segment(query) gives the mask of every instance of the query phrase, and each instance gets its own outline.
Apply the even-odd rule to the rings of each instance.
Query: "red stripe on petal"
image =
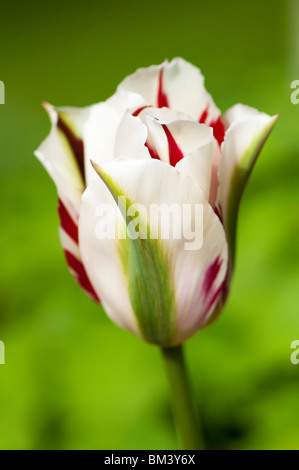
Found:
[[[215,289],[214,286],[216,280],[223,262],[219,255],[207,269],[204,276],[203,289],[206,305],[204,313],[204,316],[207,315],[218,298],[224,287],[225,281],[221,283],[219,287]]]
[[[155,159],[160,160],[160,158],[158,154],[155,149],[151,147],[148,143],[147,141],[145,144],[145,145],[147,148],[150,154],[151,158]]]
[[[204,316],[208,313],[218,298],[224,286],[224,282],[222,283],[221,283],[217,290],[214,292],[210,300],[209,301],[207,306],[205,310]]]
[[[61,226],[66,233],[71,237],[76,244],[78,244],[78,226],[74,221],[70,215],[66,208],[60,199],[59,198],[58,205],[58,211],[61,223]]]
[[[213,133],[216,140],[218,141],[219,145],[221,145],[224,139],[225,133],[225,127],[222,121],[222,120],[220,115],[217,119],[209,124],[213,129]],[[201,124],[205,124],[208,118],[209,107],[208,105],[202,113],[198,121]]]
[[[169,161],[170,165],[175,166],[184,156],[181,150],[177,144],[173,136],[169,130],[166,124],[162,124],[162,127],[166,135],[168,141],[169,155]]]
[[[169,104],[167,95],[163,90],[163,76],[164,68],[161,68],[159,75],[158,87],[157,100],[157,107],[160,108],[165,107],[169,107]]]
[[[140,107],[132,113],[132,116],[137,117],[142,111],[148,107],[150,107],[146,105],[141,107]]]
[[[100,303],[100,300],[92,286],[88,278],[87,274],[83,265],[81,261],[76,258],[72,253],[67,250],[65,250],[65,255],[69,268],[75,273],[76,277],[76,279],[80,285],[88,294],[92,299],[99,303]]]
[[[223,224],[223,221],[222,208],[220,204],[217,205],[219,206],[215,206],[214,209],[215,214],[217,215],[221,223]]]
[[[207,269],[204,276],[203,286],[204,292],[206,298],[208,297],[212,289],[221,267],[223,260],[222,260],[219,255],[214,261]]]
[[[81,174],[83,181],[85,182],[84,158],[84,150],[83,141],[74,134],[70,128],[62,118],[58,112],[58,119],[57,126],[63,134],[67,140],[70,146],[75,158]]]
[[[225,134],[225,127],[222,121],[221,116],[219,116],[219,118],[215,121],[210,124],[210,125],[213,129],[213,133],[216,140],[218,141],[219,145],[220,146],[224,140]]]
[[[201,115],[198,122],[201,124],[204,124],[206,122],[208,115],[208,105]]]

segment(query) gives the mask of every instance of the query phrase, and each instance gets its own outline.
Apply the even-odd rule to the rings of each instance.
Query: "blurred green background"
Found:
[[[137,68],[181,56],[199,66],[206,77],[206,86],[223,112],[237,101],[248,104],[271,114],[280,113],[276,127],[261,155],[243,199],[239,221],[237,266],[229,300],[219,320],[188,342],[186,350],[198,408],[209,449],[299,449],[299,367],[290,363],[291,342],[299,338],[299,288],[298,241],[299,107],[290,103],[290,82],[299,78],[297,25],[299,20],[297,0],[203,1],[190,0],[85,2],[67,1],[1,3],[0,54],[0,79],[6,84],[6,104],[0,107],[1,205],[0,338],[6,345],[6,365],[0,365],[0,449],[176,449],[176,443],[168,397],[168,390],[159,351],[113,325],[101,309],[86,297],[69,275],[59,241],[56,188],[32,153],[49,131],[49,121],[40,103],[45,100],[57,105],[86,105],[108,98],[123,78]]]

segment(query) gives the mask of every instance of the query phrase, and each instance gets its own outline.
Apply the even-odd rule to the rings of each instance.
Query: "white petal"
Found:
[[[179,147],[184,155],[187,155],[192,152],[196,149],[203,146],[209,144],[212,146],[214,141],[212,128],[203,124],[199,124],[194,121],[177,121],[166,124],[168,129]]]
[[[56,185],[59,196],[62,201],[74,220],[78,219],[81,196],[84,190],[85,186],[82,172],[78,163],[77,147],[79,146],[80,155],[83,163],[83,148],[81,138],[83,125],[89,112],[88,108],[79,109],[77,108],[55,108],[46,104],[46,108],[51,118],[52,126],[50,133],[34,153],[44,166]]]
[[[158,66],[154,66],[139,69],[133,74],[129,76],[119,85],[119,89],[123,89],[129,91],[133,91],[142,95],[145,99],[147,103],[157,107],[167,106],[178,111],[185,113],[197,121],[202,117],[204,112],[206,112],[204,123],[209,124],[217,119],[220,114],[211,97],[204,88],[204,79],[199,69],[184,60],[180,58],[175,58],[170,63],[166,62]],[[163,105],[163,99],[159,98],[160,94],[165,95]]]
[[[155,157],[165,162],[175,166],[180,159],[183,159],[196,150],[208,144],[210,150],[213,145],[213,130],[208,126],[202,125],[194,121],[190,121],[187,116],[181,113],[165,108],[158,109],[154,108],[146,108],[141,112],[139,116],[146,125],[148,130],[147,146],[151,150]],[[198,181],[202,182],[206,178],[204,185],[205,190],[210,187],[211,173],[206,166],[206,171]],[[182,169],[188,164],[182,162]],[[194,153],[194,162],[196,165],[196,158]],[[185,168],[190,176],[190,171]],[[189,165],[192,160],[189,159]]]
[[[192,121],[193,120],[190,116],[186,114],[170,108],[165,107],[161,108],[151,107],[153,106],[147,106],[142,110],[138,116],[143,120],[144,117],[148,117],[149,116],[157,120],[161,123],[168,123],[173,121],[182,120]]]
[[[229,109],[227,110],[222,119],[224,124],[227,129],[233,124],[237,122],[246,120],[250,118],[259,118],[263,116],[265,118],[270,117],[265,113],[261,112],[254,108],[241,104],[236,104]]]
[[[114,159],[115,141],[118,127],[126,111],[131,108],[141,106],[145,104],[144,99],[135,93],[119,91],[106,101],[93,106],[91,109],[90,116],[85,125],[84,130],[85,166],[87,184],[95,177],[95,173],[89,161],[92,160],[97,163],[103,163]]]
[[[204,194],[206,199],[209,200],[210,196],[211,175],[212,169],[213,142],[206,144],[202,146],[190,153],[185,157],[177,163],[176,168],[181,172],[194,179],[198,183],[202,190]]]
[[[45,167],[57,186],[59,201],[58,210],[61,224],[59,229],[61,242],[71,272],[77,281],[90,297],[99,303],[99,300],[89,280],[82,263],[80,251],[78,244],[78,223],[82,194],[85,188],[83,163],[84,161],[82,135],[84,124],[89,114],[89,108],[55,108],[47,104],[45,106],[50,115],[52,126],[50,134],[44,141],[35,153]]]
[[[232,256],[234,251],[236,224],[238,209],[242,194],[247,181],[257,157],[260,152],[263,145],[272,129],[277,117],[277,116],[272,117],[251,108],[240,105],[236,105],[226,113],[224,120],[230,126],[226,132],[225,139],[222,145],[222,153],[219,166],[219,184],[216,204],[222,216],[228,237]]]
[[[185,205],[203,204],[203,248],[196,250],[186,250],[186,239],[172,237],[168,240],[159,240],[169,253],[170,273],[176,294],[176,312],[166,312],[174,315],[175,329],[171,342],[176,345],[191,336],[208,321],[209,317],[215,306],[226,273],[227,259],[227,245],[222,225],[210,206],[198,184],[191,178],[183,174],[175,168],[156,160],[136,160],[132,161],[120,161],[104,164],[101,169],[125,195],[129,195],[130,201],[144,205],[149,224],[154,222],[150,218],[151,204],[165,204],[170,207],[175,203],[180,210]],[[99,178],[90,185],[84,193],[80,222],[80,243],[83,260],[90,278],[109,315],[116,323],[140,335],[128,294],[128,280],[122,270],[117,240],[98,240],[96,233],[98,220],[96,214],[97,207],[101,207],[101,202],[115,204],[114,199],[104,183]],[[112,218],[120,219],[120,211],[114,210]],[[156,292],[151,292],[149,287],[149,291],[143,295],[154,296]],[[195,213],[191,210],[191,219],[195,224]],[[154,231],[161,234],[160,227],[153,227]],[[175,219],[176,229],[181,220]],[[220,265],[213,268],[218,259]]]
[[[150,158],[150,155],[145,145],[147,138],[148,134],[146,126],[142,122],[138,117],[134,117],[131,113],[126,113],[123,118],[118,127],[118,128],[115,140],[115,144],[114,159],[122,159],[126,160],[131,159],[139,159]]]
[[[53,107],[46,102],[44,105],[47,110],[48,110],[52,123],[55,124],[57,123],[57,114],[77,137],[82,138],[83,136],[83,128],[85,123],[89,116],[91,106],[81,108],[69,107]]]
[[[142,96],[147,104],[157,107],[157,98],[159,83],[159,75],[161,71],[165,64],[155,65],[145,68],[141,68],[137,70],[134,74],[130,75],[123,80],[118,87],[118,90],[123,90],[127,91],[134,92]]]
[[[99,232],[102,218],[106,217],[107,226],[116,224],[116,231],[118,226],[125,227],[125,223],[122,216],[118,210],[113,198],[97,174],[97,179],[92,180],[83,194],[79,226],[79,233],[81,253],[88,275],[105,309],[107,314],[117,325],[138,335],[141,335],[138,328],[137,323],[130,304],[126,282],[121,266],[117,240],[112,238],[101,239]]]
[[[207,116],[204,123],[209,124],[218,118],[220,113],[211,96],[206,90],[204,84],[204,78],[199,69],[190,63],[180,58],[177,58],[170,62],[165,68],[163,76],[163,87],[169,99],[169,103],[170,107],[177,110],[185,113],[189,115],[194,119],[198,121],[206,109],[207,111]]]

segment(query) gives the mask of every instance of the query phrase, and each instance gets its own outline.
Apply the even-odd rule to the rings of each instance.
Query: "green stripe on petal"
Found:
[[[145,340],[151,343],[167,346],[172,344],[175,334],[176,302],[174,284],[172,279],[171,258],[166,246],[161,240],[150,238],[150,228],[140,212],[138,216],[138,237],[134,236],[134,217],[128,215],[128,208],[131,207],[131,213],[135,212],[134,205],[138,213],[138,205],[134,204],[123,188],[97,165],[93,164],[96,171],[109,190],[120,210],[126,223],[127,237],[118,240],[118,249],[123,271],[125,275],[131,304],[141,332]]]

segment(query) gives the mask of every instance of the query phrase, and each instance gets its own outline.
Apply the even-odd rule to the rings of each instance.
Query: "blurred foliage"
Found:
[[[290,103],[290,82],[299,77],[293,63],[287,6],[293,1],[277,0],[226,1],[174,0],[87,2],[55,0],[49,3],[18,2],[1,4],[1,27],[0,78],[6,84],[6,104],[0,107],[0,180],[1,202],[0,338],[6,344],[6,365],[0,366],[0,449],[142,449],[174,449],[176,444],[168,398],[167,386],[159,351],[113,325],[101,309],[84,295],[68,273],[58,238],[55,187],[32,153],[49,131],[49,122],[40,104],[44,100],[59,105],[85,105],[105,99],[111,95],[122,78],[139,67],[161,62],[166,57],[182,56],[200,67],[205,75],[207,87],[222,111],[237,102],[243,102],[271,114],[280,113],[276,127],[261,155],[243,199],[239,221],[237,266],[230,297],[224,312],[212,326],[196,335],[186,346],[197,401],[209,447],[227,449],[299,449],[299,367],[290,363],[290,343],[299,337],[298,194],[298,108]]]

